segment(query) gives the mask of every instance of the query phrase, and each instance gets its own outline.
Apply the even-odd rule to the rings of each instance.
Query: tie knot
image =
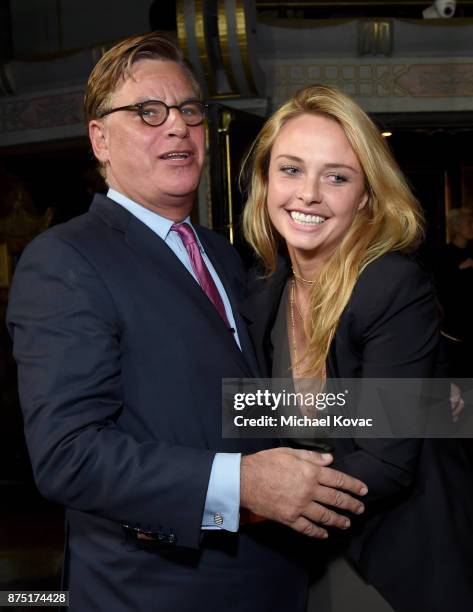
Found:
[[[189,245],[197,245],[196,237],[194,232],[190,225],[186,223],[176,224],[172,225],[171,230],[178,233],[185,247]]]

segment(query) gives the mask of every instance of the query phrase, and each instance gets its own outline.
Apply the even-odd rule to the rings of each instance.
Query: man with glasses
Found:
[[[86,90],[85,107],[91,145],[109,188],[107,196],[96,195],[88,213],[41,235],[25,252],[15,274],[7,318],[14,341],[26,435],[36,481],[41,493],[67,507],[64,579],[72,610],[148,611],[304,610],[307,578],[299,559],[302,536],[296,530],[318,539],[326,535],[322,524],[346,529],[349,520],[326,507],[332,505],[354,512],[362,512],[362,504],[348,493],[363,494],[363,483],[328,468],[331,458],[307,451],[276,448],[274,441],[221,439],[221,379],[258,376],[250,341],[238,311],[244,277],[238,257],[224,239],[203,228],[193,228],[189,218],[204,163],[205,136],[203,123],[205,110],[197,83],[175,44],[157,32],[124,40],[106,53],[93,70]],[[315,503],[320,495],[327,505]]]

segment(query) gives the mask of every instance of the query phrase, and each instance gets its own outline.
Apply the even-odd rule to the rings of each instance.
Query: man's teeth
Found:
[[[317,225],[322,224],[325,220],[325,218],[320,216],[316,215],[305,214],[297,211],[291,211],[290,215],[291,215],[292,219],[297,222],[302,224],[313,225]]]
[[[185,159],[189,157],[189,153],[187,152],[172,152],[165,154],[163,157],[166,159]]]

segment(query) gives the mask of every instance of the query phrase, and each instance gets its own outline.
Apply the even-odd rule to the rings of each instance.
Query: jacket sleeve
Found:
[[[8,308],[7,321],[14,344],[14,355],[18,365],[19,389],[27,443],[37,486],[44,496],[68,507],[162,535],[168,542],[196,548],[200,543],[202,515],[214,453],[210,451],[169,445],[154,439],[138,441],[120,427],[120,415],[126,408],[122,394],[120,361],[121,321],[106,285],[87,258],[61,236],[52,230],[38,237],[23,253],[15,274]]]
[[[439,344],[439,318],[433,288],[429,278],[415,262],[397,254],[391,254],[372,264],[361,275],[349,305],[341,320],[339,333],[344,334],[342,345],[349,346],[352,353],[358,354],[360,367],[357,376],[364,378],[431,378],[435,375]],[[414,482],[423,440],[413,438],[405,439],[355,439],[355,451],[338,458],[336,450],[334,467],[359,478],[368,485],[369,491],[366,501],[379,501],[404,492]]]

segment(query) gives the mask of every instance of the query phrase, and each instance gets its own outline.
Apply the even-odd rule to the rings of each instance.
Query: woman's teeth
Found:
[[[306,214],[296,211],[291,211],[290,214],[292,219],[296,222],[305,225],[318,225],[323,223],[326,219],[318,215],[314,215]]]

